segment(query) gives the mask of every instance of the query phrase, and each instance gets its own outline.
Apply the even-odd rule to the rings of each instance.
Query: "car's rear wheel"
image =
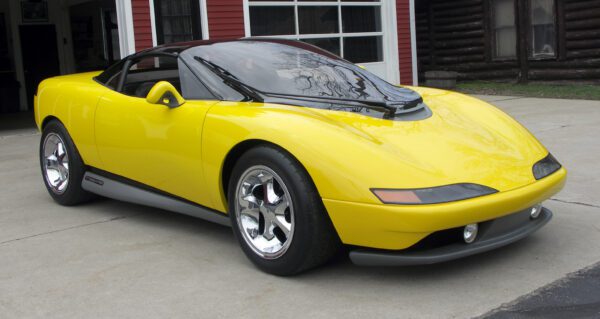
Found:
[[[293,275],[324,263],[336,253],[340,245],[339,241],[312,181],[302,166],[288,154],[274,147],[262,146],[250,150],[240,157],[233,169],[228,189],[229,212],[234,232],[243,250],[250,260],[263,271],[278,275]]]
[[[85,172],[85,167],[82,160],[65,128],[59,121],[53,120],[44,127],[42,134],[40,146],[40,164],[44,182],[47,189],[52,198],[61,205],[69,206],[85,202],[93,198],[92,194],[86,191],[80,186]]]

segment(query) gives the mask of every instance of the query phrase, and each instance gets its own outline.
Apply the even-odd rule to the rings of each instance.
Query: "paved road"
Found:
[[[512,303],[503,306],[483,316],[488,319],[525,319],[534,318],[553,319],[576,318],[600,318],[600,263],[594,266],[574,273],[547,286],[543,287],[528,295],[522,297]]]
[[[521,309],[518,302],[539,295],[537,289],[600,261],[600,166],[597,159],[600,155],[600,102],[500,97],[484,97],[513,115],[533,132],[570,171],[569,181],[564,191],[545,204],[555,212],[555,219],[546,227],[526,240],[494,252],[440,265],[398,268],[360,268],[341,258],[324,267],[294,278],[278,278],[261,273],[250,264],[237,246],[229,229],[199,220],[154,209],[104,199],[76,208],[60,207],[52,202],[42,184],[36,157],[39,136],[29,129],[1,131],[0,121],[0,298],[0,317],[5,318],[162,318],[166,317],[189,318],[272,318],[308,317],[313,318],[465,318],[483,315],[499,316],[501,311]]]

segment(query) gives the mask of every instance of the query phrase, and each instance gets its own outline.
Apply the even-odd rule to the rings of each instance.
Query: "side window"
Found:
[[[179,62],[179,69],[181,80],[181,85],[182,95],[185,99],[196,100],[212,100],[216,98],[213,95],[201,82],[193,73],[180,58]]]
[[[203,65],[194,59],[194,50],[190,50],[182,51],[180,57],[187,62],[189,69],[195,76],[200,77],[203,83],[210,88],[212,92],[216,94],[216,96],[223,100],[230,101],[241,101],[244,99],[244,95],[243,95],[224,83],[222,78],[219,77]]]
[[[492,0],[492,23],[494,42],[493,58],[496,60],[503,59],[512,59],[516,58],[517,48],[517,33],[515,9],[515,4],[514,0]]]
[[[556,34],[554,0],[532,0],[530,5],[531,15],[531,54],[533,58],[551,58],[556,56]]]
[[[128,95],[143,98],[145,98],[153,86],[160,81],[166,81],[170,83],[181,93],[181,87],[177,59],[178,58],[165,56],[149,56],[133,61],[127,72],[121,93]]]

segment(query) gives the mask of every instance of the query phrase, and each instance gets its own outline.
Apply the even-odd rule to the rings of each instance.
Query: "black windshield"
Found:
[[[236,79],[262,92],[271,94],[309,96],[314,97],[389,102],[409,102],[421,98],[416,92],[390,84],[369,72],[349,62],[306,44],[288,41],[258,41],[247,40],[216,43],[194,47],[186,50],[185,55],[193,57],[198,57],[215,65],[224,70]]]

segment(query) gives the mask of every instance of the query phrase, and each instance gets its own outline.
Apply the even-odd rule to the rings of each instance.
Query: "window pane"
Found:
[[[300,34],[311,34],[334,33],[338,32],[338,6],[316,6],[302,7],[298,7],[299,30]]]
[[[362,63],[383,61],[383,57],[382,38],[379,36],[372,36],[368,37],[348,37],[344,38],[344,58],[354,63]]]
[[[348,6],[342,8],[342,16],[343,32],[351,33],[352,32],[378,32],[382,30],[381,25],[381,18],[380,7],[376,6]]]
[[[172,0],[170,1],[160,1],[160,18],[162,22],[163,43],[168,43],[184,41],[188,41],[193,39],[192,16],[192,9],[190,4],[190,0]]]
[[[186,99],[205,100],[210,99],[214,99],[214,97],[185,64],[182,60],[178,60],[178,65],[180,73],[181,82],[181,88],[182,96]]]
[[[495,39],[494,56],[496,58],[512,58],[516,57],[516,34],[515,15],[514,0],[493,0],[493,27]]]
[[[514,27],[509,29],[500,29],[496,31],[496,44],[495,57],[500,58],[509,58],[516,57],[516,33]]]
[[[251,6],[250,9],[250,18],[251,32],[252,36],[275,35],[286,35],[295,34],[294,12],[294,8],[290,6],[278,7],[273,7]]]
[[[302,41],[319,47],[334,54],[339,56],[340,54],[340,38],[321,38],[317,39],[303,39]]]
[[[533,0],[531,4],[532,38],[532,53],[533,57],[555,57],[556,39],[555,21],[554,10],[554,0]]]

